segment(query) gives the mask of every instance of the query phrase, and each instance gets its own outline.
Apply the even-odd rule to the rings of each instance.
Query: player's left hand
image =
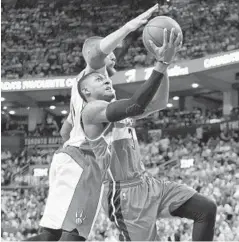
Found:
[[[105,59],[105,63],[106,67],[109,77],[113,76],[116,72],[115,67],[114,69],[116,62],[116,57],[114,53],[112,51],[112,53],[108,55]]]
[[[141,14],[137,17],[127,23],[126,23],[125,27],[131,32],[137,29],[143,25],[143,24],[147,23],[149,18],[151,17],[154,12],[158,10],[158,4],[155,4],[155,5],[143,13]]]
[[[110,66],[106,66],[106,69],[109,77],[113,76],[116,72],[116,69],[114,67]]]
[[[162,62],[170,63],[174,58],[177,52],[181,49],[182,43],[182,34],[179,33],[178,35],[175,34],[175,30],[174,28],[171,30],[169,42],[168,40],[167,33],[167,29],[164,29],[164,41],[163,46],[159,47],[154,44],[153,41],[149,40],[149,42],[154,52],[154,54],[155,58],[159,61],[164,61]]]
[[[106,57],[104,61],[106,66],[106,67],[113,68],[114,68],[114,67],[116,63],[116,57],[114,53],[113,52],[111,53]]]

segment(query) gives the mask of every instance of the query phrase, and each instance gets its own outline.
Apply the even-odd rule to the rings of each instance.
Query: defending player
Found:
[[[43,229],[42,233],[27,240],[31,241],[58,240],[69,241],[82,241],[87,238],[94,223],[99,207],[102,195],[102,183],[109,164],[103,162],[99,164],[89,146],[86,144],[80,123],[80,115],[83,102],[78,93],[77,86],[77,82],[79,78],[95,70],[107,76],[109,72],[114,73],[113,66],[116,58],[112,52],[123,39],[131,32],[135,30],[145,23],[152,14],[159,7],[156,5],[147,11],[127,23],[121,28],[113,33],[104,38],[98,37],[92,37],[86,40],[83,46],[83,55],[87,64],[86,68],[79,75],[72,88],[70,123],[65,125],[66,130],[72,129],[69,140],[65,144],[63,149],[59,150],[54,154],[49,175],[49,193],[44,213],[40,225]],[[70,124],[72,122],[73,129]],[[108,70],[106,69],[107,64]]]
[[[197,241],[208,241],[213,239],[216,210],[216,206],[214,202],[199,194],[190,187],[172,182],[167,182],[153,178],[146,173],[141,158],[137,138],[134,130],[131,125],[129,117],[140,118],[166,107],[168,96],[168,78],[166,72],[168,65],[172,60],[180,46],[181,38],[180,34],[174,41],[174,30],[171,31],[170,40],[167,40],[167,30],[164,31],[164,45],[160,48],[156,47],[151,41],[157,63],[150,77],[134,94],[131,99],[125,99],[111,102],[115,97],[111,81],[96,72],[87,75],[78,82],[78,90],[82,97],[87,103],[82,112],[82,124],[86,136],[99,162],[110,162],[110,172],[108,187],[105,191],[105,199],[103,199],[103,207],[108,213],[110,219],[116,224],[120,231],[120,240],[135,240],[142,241],[157,240],[156,220],[160,217],[169,216],[177,216],[194,220],[192,240]],[[163,93],[160,86],[166,86],[167,92]],[[159,102],[163,98],[163,103]]]
[[[111,34],[104,38],[96,36],[90,38],[86,40],[83,46],[82,53],[87,65],[85,69],[78,75],[77,80],[72,86],[70,108],[70,113],[67,119],[64,123],[61,130],[61,135],[64,141],[68,141],[65,146],[69,145],[76,146],[82,142],[82,133],[79,120],[80,115],[83,104],[83,99],[78,95],[77,84],[78,80],[83,76],[93,71],[97,71],[107,76],[112,76],[115,72],[114,68],[115,60],[116,59],[114,53],[112,53],[115,49],[130,32],[134,31],[147,22],[148,20],[155,11],[158,10],[158,3],[151,8],[134,19],[125,24],[123,27]]]

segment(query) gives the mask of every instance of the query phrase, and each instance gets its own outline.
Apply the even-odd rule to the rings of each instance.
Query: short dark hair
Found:
[[[78,88],[78,92],[82,99],[86,102],[87,102],[85,95],[82,93],[81,88],[81,84],[89,77],[94,74],[101,74],[95,71],[94,71],[89,73],[85,75],[84,75],[79,79],[77,87]]]

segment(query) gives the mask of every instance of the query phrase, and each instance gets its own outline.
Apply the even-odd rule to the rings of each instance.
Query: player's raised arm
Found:
[[[84,123],[89,124],[95,124],[107,122],[113,122],[122,120],[128,117],[133,117],[142,114],[149,103],[152,99],[160,85],[162,79],[165,71],[168,66],[162,63],[158,63],[155,68],[148,80],[138,89],[130,99],[124,99],[111,102],[115,97],[111,87],[111,83],[104,76],[97,73],[91,73],[87,75],[81,80],[78,83],[78,88],[79,92],[83,97],[88,104],[84,107],[83,116]]]
[[[151,40],[150,43],[152,48],[155,54],[154,55],[156,59],[157,60],[162,61],[169,64],[174,58],[176,54],[181,47],[182,43],[182,36],[181,34],[175,35],[175,30],[171,29],[170,38],[168,42],[167,35],[167,31],[165,28],[164,33],[164,43],[162,47],[157,47]],[[134,118],[138,119],[143,118],[155,112],[163,109],[166,108],[168,102],[169,94],[169,79],[167,73],[168,72],[165,72],[164,77],[159,88],[158,89],[152,100],[146,108],[143,114]],[[165,51],[164,57],[160,59],[160,55],[162,52],[162,50]],[[162,62],[158,62],[156,66],[160,64]]]
[[[120,121],[128,117],[138,117],[143,114],[144,114],[148,105],[152,100],[158,89],[169,64],[174,57],[181,44],[181,35],[179,34],[175,40],[173,28],[171,32],[170,40],[167,39],[167,31],[165,28],[164,33],[164,42],[162,47],[157,47],[152,43],[151,43],[154,55],[157,61],[154,70],[149,78],[134,94],[130,99],[124,99],[112,102],[111,101],[116,97],[111,85],[111,81],[104,76],[96,72],[90,73],[82,78],[78,83],[78,91],[87,104],[84,111],[83,118],[87,124],[95,124],[99,123]]]
[[[88,64],[93,70],[97,70],[103,68],[105,65],[104,58],[108,55],[114,50],[130,32],[134,31],[144,24],[147,23],[148,20],[151,16],[158,8],[158,4],[157,4],[152,7],[134,19],[128,22],[123,26],[121,28],[110,34],[104,38],[96,37],[92,37],[87,40],[84,44],[83,49],[83,55],[85,59]]]
[[[102,39],[100,43],[100,48],[102,51],[103,52],[107,54],[111,53],[117,46],[130,32],[134,31],[144,24],[147,23],[148,20],[152,15],[158,8],[158,4],[156,4],[145,12],[139,15],[139,16],[132,20],[128,22],[122,27],[116,31]]]

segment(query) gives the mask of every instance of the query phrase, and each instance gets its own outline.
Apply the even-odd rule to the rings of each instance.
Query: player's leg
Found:
[[[69,232],[67,231],[63,231],[61,236],[60,241],[86,241],[86,239],[84,237],[80,236],[77,230],[78,229],[75,229]]]
[[[174,183],[176,182],[170,182],[160,181],[156,180],[159,185],[161,203],[158,212],[158,216],[160,217],[177,216],[182,218],[186,218],[194,220],[193,232],[192,237],[193,241],[211,241],[213,238],[216,213],[216,207],[215,203],[211,200],[199,194],[193,189],[185,185]]]
[[[88,237],[97,216],[100,207],[102,195],[103,194],[102,177],[101,171],[99,165],[95,161],[95,157],[90,154],[84,153],[77,148],[71,147],[66,147],[65,151],[71,158],[71,162],[64,164],[64,180],[61,180],[61,185],[64,184],[68,187],[68,193],[71,192],[71,193],[67,195],[67,191],[61,192],[66,196],[71,198],[69,202],[62,221],[61,227],[64,232],[62,236],[61,240],[84,240]],[[72,185],[73,178],[79,176],[76,182]]]
[[[217,208],[216,205],[213,201],[198,193],[197,193],[187,201],[185,203],[175,210],[171,212],[171,215],[194,220],[192,239],[194,241],[212,241],[213,239],[214,233],[214,229],[216,217],[216,212]]]
[[[125,223],[125,218],[123,214],[123,213],[127,211],[128,204],[129,200],[127,201],[123,201],[122,193],[123,195],[125,192],[125,188],[123,192],[122,191],[119,186],[119,183],[109,182],[110,183],[105,183],[104,196],[103,195],[102,206],[103,210],[110,220],[111,222],[115,224],[115,225],[119,231],[119,238],[118,236],[119,241],[131,241],[132,239],[129,234],[128,228],[127,227]],[[124,204],[121,203],[124,202]]]
[[[58,229],[60,230],[58,230],[47,228],[42,228],[40,233],[37,235],[29,238],[23,241],[58,241],[60,238],[62,234],[62,230]]]
[[[40,226],[55,229],[62,229],[62,225],[74,194],[75,188],[81,176],[83,169],[76,164],[72,158],[68,155],[64,153],[57,153],[54,154],[49,174],[50,178],[49,179],[50,183],[49,192],[44,212],[42,218],[40,222]]]
[[[109,183],[109,186],[106,186],[104,199],[102,204],[105,211],[107,211],[110,220],[115,224],[119,231],[119,241],[153,241],[158,240],[157,233],[156,222],[157,216],[157,200],[154,194],[154,189],[149,184],[146,180],[139,180],[137,181],[127,182],[127,185],[123,185],[116,182],[115,190],[112,183]]]

